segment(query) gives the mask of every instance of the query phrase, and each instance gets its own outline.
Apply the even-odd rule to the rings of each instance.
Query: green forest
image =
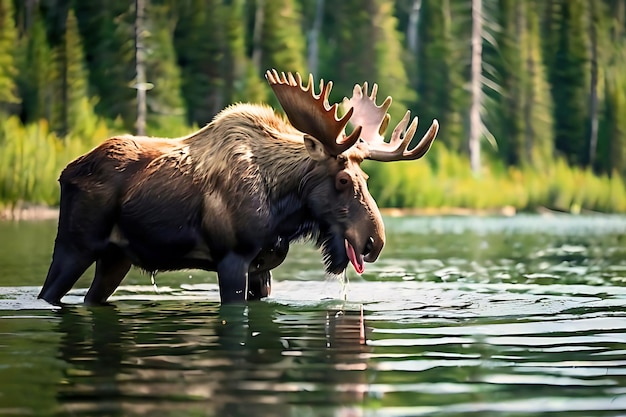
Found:
[[[0,209],[29,204],[58,205],[58,174],[68,162],[114,134],[130,133],[169,137],[184,135],[210,122],[219,111],[234,102],[265,102],[280,108],[262,74],[269,68],[299,72],[335,82],[330,101],[338,101],[350,94],[355,83],[379,83],[379,97],[392,96],[391,125],[397,124],[407,108],[420,118],[419,138],[436,118],[442,127],[430,152],[421,161],[388,163],[365,162],[370,189],[380,206],[440,210],[451,208],[528,211],[545,209],[569,212],[626,212],[626,0],[38,0],[0,0]]]

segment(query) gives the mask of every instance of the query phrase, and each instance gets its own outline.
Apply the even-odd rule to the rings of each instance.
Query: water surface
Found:
[[[350,272],[347,286],[323,276],[319,253],[305,245],[293,246],[286,263],[276,271],[272,296],[268,300],[237,307],[219,307],[215,274],[196,271],[157,274],[154,288],[149,275],[133,269],[108,307],[87,308],[80,303],[90,279],[86,276],[64,300],[71,305],[60,309],[35,299],[48,267],[56,227],[54,222],[0,223],[0,416],[43,415],[114,416],[625,416],[626,404],[626,216],[519,216],[512,218],[482,217],[386,218],[388,243],[378,262],[368,266],[362,278]]]

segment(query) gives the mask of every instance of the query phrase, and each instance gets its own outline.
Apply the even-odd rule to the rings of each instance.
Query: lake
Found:
[[[90,280],[86,276],[64,300],[71,305],[60,309],[35,299],[49,266],[56,225],[54,221],[0,223],[0,415],[113,416],[608,416],[626,416],[626,216],[519,215],[514,217],[386,217],[388,242],[378,262],[367,265],[362,277],[349,270],[347,283],[323,276],[320,255],[308,245],[293,245],[286,262],[275,271],[271,298],[243,306],[220,306],[215,274],[193,270],[153,276],[133,269],[107,307],[87,307],[80,304]]]

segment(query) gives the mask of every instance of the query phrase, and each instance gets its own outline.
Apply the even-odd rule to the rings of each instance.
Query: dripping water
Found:
[[[158,295],[159,291],[155,279],[158,272],[158,270],[153,270],[155,271],[151,271],[151,277],[150,275],[151,281],[151,283],[156,294],[157,293]]]

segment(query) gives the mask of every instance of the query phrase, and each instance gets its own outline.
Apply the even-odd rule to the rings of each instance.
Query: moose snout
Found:
[[[367,242],[364,250],[363,255],[368,255],[373,249],[374,241],[372,237],[370,237]]]
[[[364,248],[363,253],[364,257],[364,261],[371,263],[375,261],[378,257],[384,245],[384,240],[380,239],[376,239],[373,237],[369,237]]]

